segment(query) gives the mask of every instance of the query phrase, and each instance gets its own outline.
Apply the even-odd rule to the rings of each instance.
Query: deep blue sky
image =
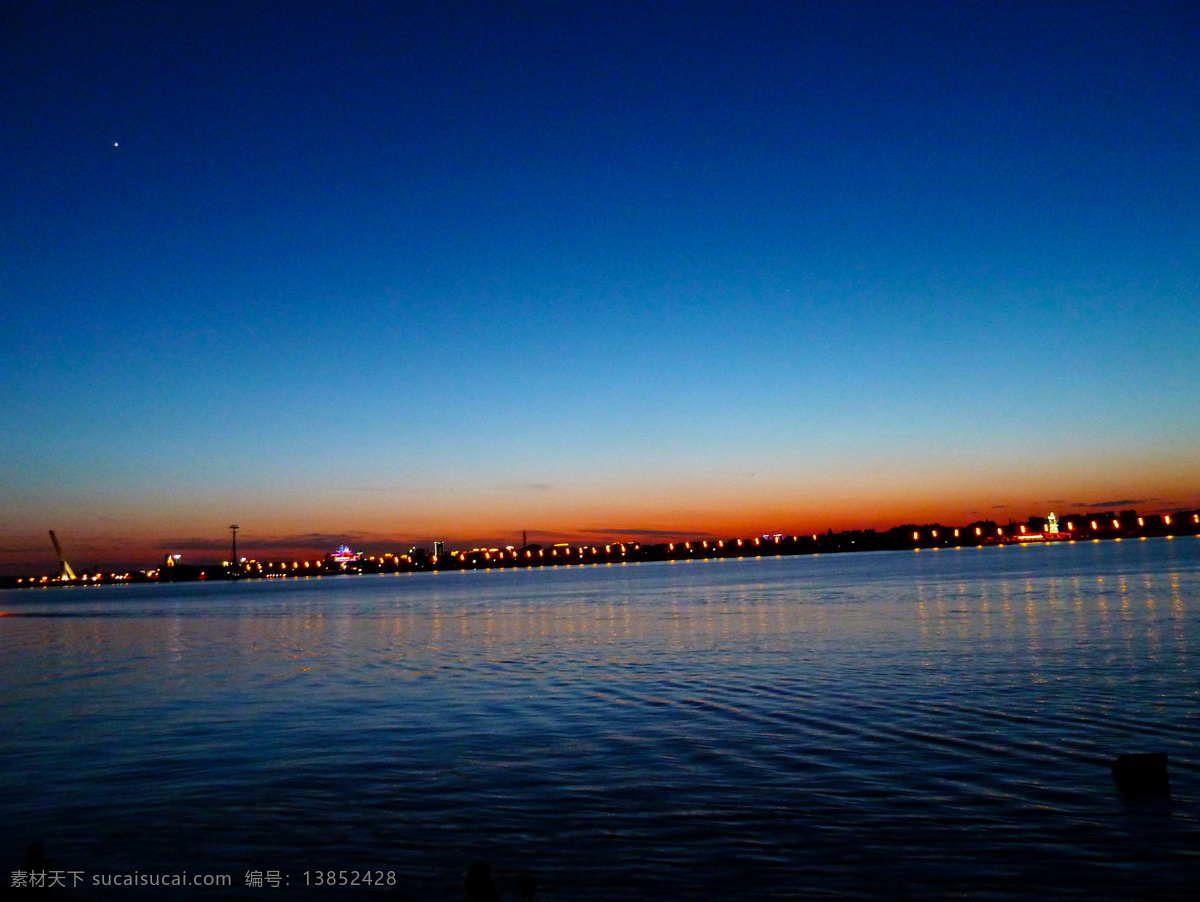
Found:
[[[261,547],[318,546],[339,535],[369,546],[444,538],[452,542],[614,534],[740,534],[1015,516],[1122,501],[1149,511],[1199,505],[1200,182],[1200,6],[1194,3],[297,3],[28,3],[7,4],[0,25],[0,329],[0,567],[47,558],[49,527],[96,561],[222,542],[230,521]]]

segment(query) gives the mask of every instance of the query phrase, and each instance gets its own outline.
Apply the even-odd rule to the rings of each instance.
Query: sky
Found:
[[[219,559],[236,522],[240,547],[262,558],[324,551],[343,541],[370,551],[520,542],[717,537],[1007,519],[1118,506],[1153,512],[1200,507],[1200,66],[1200,7],[1191,2],[586,2],[100,3],[5,3],[0,31],[0,573],[56,568],[47,530],[55,529],[72,564],[151,566],[168,550],[194,562]]]

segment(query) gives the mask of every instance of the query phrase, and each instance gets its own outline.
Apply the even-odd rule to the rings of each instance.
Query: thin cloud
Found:
[[[155,547],[159,550],[167,551],[180,548],[195,550],[213,550],[230,548],[230,540],[228,539],[218,541],[210,538],[168,538],[159,541]],[[251,543],[247,541],[239,544],[245,547],[251,547]]]
[[[344,543],[358,544],[368,540],[365,535],[350,533],[336,534],[308,533],[299,535],[266,537],[258,538],[239,535],[237,540],[238,548],[246,550],[261,550],[307,548],[319,549],[335,547]],[[194,537],[190,538],[169,538],[160,541],[157,547],[165,551],[181,548],[193,550],[223,551],[231,547],[231,538]]]
[[[568,540],[575,537],[575,533],[560,532],[556,531],[525,530],[530,539],[536,537],[542,539],[551,539]]]
[[[1155,499],[1122,499],[1120,500],[1113,500],[1077,505],[1078,506],[1099,509],[1127,507],[1139,504],[1144,504]]]
[[[50,543],[47,538],[43,548],[43,543],[14,544],[10,545],[0,545],[0,554],[22,554],[46,552],[50,547]]]
[[[715,537],[715,534],[703,531],[622,528],[614,529],[591,529],[583,530],[584,534],[595,535],[610,535],[645,536],[669,538],[684,535],[702,537]]]
[[[336,491],[355,494],[390,495],[417,496],[449,491],[447,487],[443,485],[426,483],[419,485],[406,484],[400,485],[393,484],[363,485],[347,485],[334,487]]]

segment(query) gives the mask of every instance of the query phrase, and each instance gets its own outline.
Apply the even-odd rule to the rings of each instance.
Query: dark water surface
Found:
[[[473,859],[489,860],[504,900],[516,900],[516,873],[535,872],[541,899],[1200,899],[1200,538],[1147,541],[504,571],[0,592],[0,709],[0,850],[7,888],[30,840],[41,839],[52,867],[82,874],[75,898],[461,898],[463,876]],[[1110,758],[1132,750],[1170,753],[1169,797],[1122,796],[1107,769]],[[100,874],[231,874],[234,889],[108,890],[91,885]],[[393,871],[395,886],[316,890],[314,871]],[[288,886],[246,888],[247,871],[277,872]]]

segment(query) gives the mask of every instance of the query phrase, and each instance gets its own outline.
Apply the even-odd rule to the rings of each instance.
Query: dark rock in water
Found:
[[[490,867],[488,863],[483,861],[478,861],[470,866],[465,883],[465,891],[467,902],[499,902],[499,897],[490,873]]]
[[[1111,767],[1113,777],[1122,790],[1137,792],[1152,792],[1159,793],[1169,791],[1166,753],[1148,753],[1146,754],[1125,754],[1118,757]]]

